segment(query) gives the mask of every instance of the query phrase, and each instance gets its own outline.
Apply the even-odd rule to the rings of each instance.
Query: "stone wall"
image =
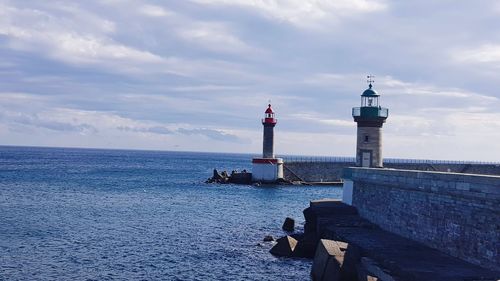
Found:
[[[355,162],[293,162],[285,160],[284,167],[284,178],[288,180],[300,180],[310,182],[332,182],[341,181],[342,169],[349,167],[355,166]],[[384,168],[403,169],[411,170],[432,171],[452,172],[459,173],[482,174],[491,175],[500,175],[500,165],[490,164],[465,164],[443,163],[384,163]]]
[[[333,182],[342,180],[341,179],[343,167],[344,168],[355,165],[355,163],[331,162],[290,162],[284,161],[284,179],[294,181],[319,182]]]
[[[352,182],[352,205],[356,207],[361,216],[389,231],[422,243],[451,255],[482,266],[498,270],[500,266],[500,204],[500,176],[493,176],[435,172],[385,169],[353,168],[346,168],[344,174],[347,183]]]

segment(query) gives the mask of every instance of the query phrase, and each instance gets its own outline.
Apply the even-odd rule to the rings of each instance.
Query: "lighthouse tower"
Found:
[[[254,158],[252,162],[253,166],[252,171],[252,181],[269,182],[274,182],[283,177],[283,159],[279,158],[275,158],[274,151],[274,126],[278,123],[270,103],[265,112],[265,117],[262,121],[263,127],[263,149],[262,158]]]
[[[352,109],[352,115],[357,125],[357,136],[356,159],[357,166],[364,167],[383,167],[382,148],[382,127],[388,116],[388,108],[382,108],[379,103],[379,95],[373,88],[372,84],[374,81],[373,76],[369,75],[367,81],[369,84],[369,88],[364,91],[361,96],[361,107],[356,107]]]

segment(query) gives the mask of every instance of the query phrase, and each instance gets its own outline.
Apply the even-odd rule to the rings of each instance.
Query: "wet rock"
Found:
[[[224,178],[224,173],[227,176],[227,173],[224,171],[222,174],[217,171],[217,169],[214,169],[213,172],[213,174],[211,178],[207,179],[206,183],[224,183],[228,181],[227,177],[225,177]]]
[[[274,237],[270,235],[266,235],[268,236],[265,236],[263,240],[264,242],[268,242],[275,241]]]
[[[223,179],[222,178],[222,176],[218,173],[217,169],[214,169],[213,171],[213,175],[212,179],[217,180]]]
[[[270,253],[276,256],[290,257],[292,255],[297,243],[297,240],[290,236],[285,236],[277,240],[277,244],[270,250]]]
[[[287,217],[284,222],[282,228],[284,231],[293,232],[295,227],[295,220],[289,217]]]
[[[247,173],[237,173],[236,171],[232,171],[231,176],[225,171],[222,171],[220,174],[215,168],[213,171],[213,175],[211,178],[207,179],[206,183],[216,183],[220,184],[235,183],[242,183],[249,184],[249,178],[251,182],[251,174]]]

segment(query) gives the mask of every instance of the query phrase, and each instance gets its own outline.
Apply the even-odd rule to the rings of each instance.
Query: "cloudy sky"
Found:
[[[381,94],[381,104],[390,109],[390,116],[384,127],[384,157],[400,158],[446,159],[500,161],[500,1],[421,0],[417,1],[373,0],[199,0],[154,1],[138,0],[64,1],[0,1],[0,144],[11,145],[117,148],[260,153],[262,140],[261,119],[269,99],[277,113],[276,154],[288,154],[354,156],[356,128],[351,116],[351,108],[359,105],[367,74],[376,75],[375,89]]]

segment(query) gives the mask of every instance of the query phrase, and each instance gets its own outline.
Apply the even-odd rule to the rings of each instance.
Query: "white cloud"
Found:
[[[335,119],[329,119],[317,113],[316,114],[312,113],[295,113],[287,115],[292,123],[294,120],[301,120],[329,125],[335,127],[354,127],[355,125],[351,120]]]
[[[43,135],[48,133],[59,132],[62,138],[77,135],[90,135],[105,140],[111,138],[129,138],[142,139],[147,142],[161,138],[165,141],[181,142],[185,142],[185,136],[193,136],[192,143],[202,139],[206,141],[214,141],[226,143],[249,143],[246,139],[238,136],[226,130],[218,128],[200,128],[189,124],[173,123],[163,123],[152,121],[137,120],[120,116],[116,114],[107,112],[80,110],[68,108],[48,108],[42,107],[33,109],[36,112],[28,113],[3,108],[0,118],[0,124],[13,132],[20,133],[24,133],[36,131]],[[21,100],[29,97],[29,95],[20,97]],[[31,145],[36,145],[36,143],[31,143]]]
[[[452,57],[456,62],[463,63],[480,63],[478,64],[485,63],[490,64],[496,68],[500,67],[500,44],[487,44],[478,47],[467,49],[463,49],[452,52]]]
[[[261,53],[262,51],[250,46],[234,35],[232,33],[227,26],[221,23],[213,22],[196,22],[185,26],[179,27],[177,31],[178,34],[181,38],[206,49],[217,52],[238,54],[247,53]]]
[[[52,57],[63,61],[75,63],[99,63],[106,60],[139,62],[144,63],[156,63],[161,62],[162,58],[149,52],[135,49],[115,42],[104,34],[114,30],[114,25],[108,21],[95,19],[94,15],[87,17],[70,19],[71,24],[67,25],[68,20],[64,18],[59,18],[49,13],[37,10],[24,10],[2,5],[0,15],[0,34],[6,36],[11,40],[10,44],[13,48],[45,53]],[[98,21],[97,29],[81,30],[75,27],[79,25],[86,26],[88,21]]]
[[[164,7],[153,5],[144,5],[139,8],[139,11],[145,15],[152,17],[162,17],[166,16],[170,14],[170,12],[163,8]]]
[[[396,104],[395,108],[405,108],[413,106],[414,110],[427,111],[437,108],[444,110],[460,111],[495,110],[496,106],[500,103],[499,97],[473,92],[458,88],[448,87],[439,87],[431,84],[418,82],[407,82],[398,80],[390,76],[385,76],[377,80],[376,87],[385,101],[397,98],[406,103]]]
[[[20,9],[0,4],[0,35],[8,37],[8,45],[11,49],[30,52],[38,56],[45,56],[55,60],[80,66],[96,66],[109,71],[137,76],[143,74],[171,74],[190,77],[197,76],[214,77],[223,72],[228,77],[250,77],[240,65],[222,60],[184,58],[176,56],[165,56],[120,43],[107,34],[115,29],[110,27],[109,21],[103,19],[99,20],[95,14],[88,17],[94,22],[100,23],[85,29],[87,18],[82,16],[74,17],[59,17],[45,11]],[[250,51],[254,50],[224,31],[223,25],[214,25],[192,32],[190,39],[195,40],[197,36],[201,38],[200,42],[205,42],[208,48],[233,52]],[[216,27],[216,31],[211,30],[210,27]]]
[[[192,0],[199,3],[217,5],[228,5],[239,6],[253,9],[258,11],[271,18],[281,21],[287,22],[299,27],[314,28],[320,28],[325,22],[335,22],[342,18],[352,17],[361,14],[382,11],[388,8],[385,1],[351,0],[338,0],[334,1],[324,0]]]

